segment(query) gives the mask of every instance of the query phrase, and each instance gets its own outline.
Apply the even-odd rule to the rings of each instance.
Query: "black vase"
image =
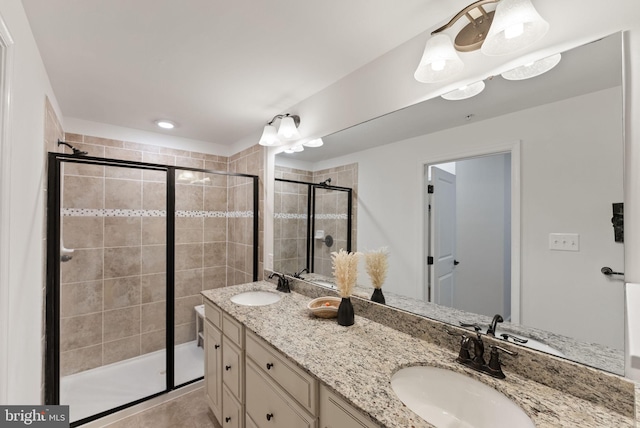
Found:
[[[371,301],[382,304],[386,304],[384,296],[381,290],[381,288],[374,288],[374,289],[373,293],[371,297]]]
[[[338,324],[344,326],[349,326],[353,325],[355,320],[354,317],[354,310],[351,302],[350,297],[343,297],[339,306],[337,316]]]

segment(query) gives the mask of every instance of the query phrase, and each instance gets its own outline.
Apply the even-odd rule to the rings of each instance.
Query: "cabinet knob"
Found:
[[[269,421],[275,416],[271,413],[269,413],[266,415],[267,421]]]
[[[219,344],[215,344],[214,347],[215,349],[219,349],[220,347],[220,345]]]
[[[226,417],[225,420],[225,422],[229,423],[231,421],[231,417]]]
[[[269,370],[274,366],[273,363],[267,363],[266,366],[267,370]]]
[[[231,367],[230,365],[226,365],[225,368],[226,371],[228,371],[232,368]]]

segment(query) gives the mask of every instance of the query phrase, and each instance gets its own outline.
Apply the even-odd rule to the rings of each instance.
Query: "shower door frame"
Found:
[[[259,223],[259,177],[255,175],[177,166],[49,152],[48,156],[47,211],[47,219],[45,321],[45,335],[44,394],[45,404],[58,405],[60,398],[60,312],[61,208],[62,198],[61,177],[61,163],[65,162],[166,172],[166,299],[166,386],[164,390],[117,407],[71,423],[71,426],[77,426],[103,417],[204,379],[200,377],[178,385],[174,383],[175,363],[175,335],[174,331],[175,313],[175,181],[177,170],[250,178],[253,186],[253,281],[258,281]]]
[[[280,178],[275,178],[274,181],[305,185],[308,187],[307,200],[307,219],[306,252],[306,268],[309,273],[314,273],[314,261],[315,251],[313,243],[313,238],[315,234],[315,192],[317,188],[348,192],[347,213],[347,247],[346,251],[350,252],[352,245],[352,230],[353,190],[352,188],[307,182]]]
[[[311,243],[310,248],[311,268],[311,272],[315,272],[315,245],[313,245],[313,240],[315,236],[316,203],[316,189],[320,188],[321,189],[331,190],[343,192],[347,192],[347,246],[346,251],[351,253],[352,247],[352,206],[353,202],[352,197],[353,192],[352,188],[322,184],[315,184],[311,183],[312,201],[313,199],[311,216],[312,216],[310,236]]]

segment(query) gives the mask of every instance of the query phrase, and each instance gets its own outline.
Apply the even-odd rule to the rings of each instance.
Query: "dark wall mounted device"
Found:
[[[613,216],[611,219],[614,231],[614,236],[615,242],[624,242],[624,230],[623,207],[623,203],[613,203],[612,206],[613,212]]]

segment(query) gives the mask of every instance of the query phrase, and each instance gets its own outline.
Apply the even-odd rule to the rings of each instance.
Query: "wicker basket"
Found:
[[[338,297],[319,297],[309,302],[307,306],[310,311],[316,316],[322,318],[333,318],[337,317],[338,307],[340,305],[341,299]]]

